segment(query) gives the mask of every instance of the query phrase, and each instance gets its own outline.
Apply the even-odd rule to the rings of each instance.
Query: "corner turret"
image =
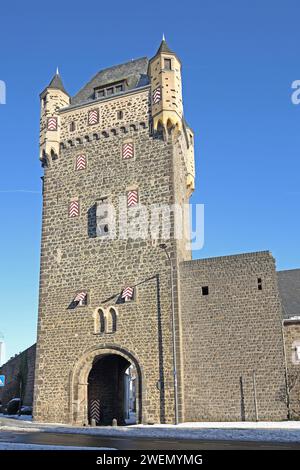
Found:
[[[181,63],[178,57],[169,47],[164,36],[157,52],[153,58],[149,62],[149,74],[151,82],[151,101],[152,107],[153,129],[156,130],[161,126],[166,130],[176,126],[178,130],[182,130],[183,107],[182,98]]]
[[[40,132],[40,159],[43,166],[49,165],[52,160],[59,157],[60,125],[59,109],[69,105],[70,103],[70,97],[65,89],[57,68],[56,73],[49,84],[40,95],[41,107]]]

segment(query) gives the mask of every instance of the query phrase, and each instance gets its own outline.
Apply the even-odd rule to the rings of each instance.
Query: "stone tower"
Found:
[[[193,134],[183,117],[180,61],[163,40],[155,56],[150,60],[143,58],[100,71],[71,99],[65,90],[58,72],[41,96],[41,127],[40,156],[44,170],[43,213],[38,334],[34,407],[34,419],[39,421],[84,424],[94,419],[97,423],[110,423],[114,417],[120,423],[124,422],[125,372],[131,365],[134,369],[136,422],[152,423],[175,422],[175,395],[179,420],[184,420],[184,400],[178,274],[179,262],[192,259],[189,246],[183,238],[175,235],[175,226],[181,218],[173,207],[187,205],[194,186],[194,163]],[[162,220],[168,223],[169,235],[159,229]],[[174,392],[174,359],[175,355],[178,387]],[[159,218],[152,210],[162,207]],[[119,225],[127,219],[128,225]]]
[[[181,131],[186,133],[186,148],[184,154],[187,172],[187,187],[190,193],[194,190],[194,179],[195,175],[194,164],[194,155],[193,134],[192,130],[185,125],[183,118],[182,83],[181,72],[181,62],[176,54],[171,50],[163,37],[161,44],[155,56],[149,62],[149,74],[151,82],[152,98],[152,109],[153,129],[156,131],[161,128],[166,134],[173,132],[177,133]]]

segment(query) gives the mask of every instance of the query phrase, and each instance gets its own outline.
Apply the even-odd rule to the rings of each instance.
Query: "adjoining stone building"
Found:
[[[292,269],[294,270],[278,271],[278,281],[283,313],[283,330],[285,350],[287,374],[287,379],[289,403],[289,417],[292,419],[300,419],[300,269]]]
[[[33,402],[34,379],[36,352],[36,344],[33,345],[14,357],[10,358],[7,362],[0,367],[0,375],[5,376],[5,386],[0,388],[0,402],[5,406],[12,398],[21,398],[24,406],[31,406]]]
[[[179,421],[260,419],[278,420],[287,418],[284,348],[281,325],[282,318],[274,260],[269,252],[256,253],[192,261],[190,247],[185,239],[175,236],[180,217],[175,209],[170,215],[170,236],[167,242],[159,233],[156,238],[147,236],[141,231],[139,238],[118,232],[113,220],[107,217],[108,208],[113,207],[119,219],[128,218],[133,222],[140,208],[187,206],[194,187],[194,134],[184,119],[181,83],[181,61],[163,40],[153,59],[142,58],[98,72],[72,99],[67,93],[58,73],[41,95],[40,158],[44,169],[43,188],[43,216],[38,334],[34,398],[34,420],[88,425],[92,418],[98,423],[124,422],[124,373],[130,365],[135,369],[137,423],[173,423]],[[184,220],[184,230],[189,231],[187,216]]]

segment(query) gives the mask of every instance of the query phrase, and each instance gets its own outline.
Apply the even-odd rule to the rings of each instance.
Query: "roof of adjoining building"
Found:
[[[94,89],[100,87],[113,83],[126,80],[126,91],[141,87],[149,84],[149,78],[147,74],[148,62],[147,56],[128,62],[110,67],[100,71],[71,99],[71,104],[76,105],[94,99]]]
[[[295,269],[291,270],[280,271],[277,273],[278,277],[278,283],[283,309],[283,314],[284,318],[289,318],[297,316],[300,316],[300,269]]]

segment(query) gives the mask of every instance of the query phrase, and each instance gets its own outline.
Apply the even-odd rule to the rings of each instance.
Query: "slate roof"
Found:
[[[280,271],[277,273],[279,290],[283,307],[283,314],[284,318],[290,318],[296,316],[300,316],[300,269],[294,269],[290,270]]]
[[[126,80],[126,91],[141,87],[149,84],[149,78],[147,74],[148,62],[148,57],[143,57],[138,59],[111,67],[100,71],[71,99],[71,105],[77,105],[94,99],[94,89],[103,86],[120,81]]]
[[[46,88],[41,94],[43,94],[46,89],[50,88],[54,89],[58,89],[62,91],[68,95],[69,97],[69,95],[65,89],[61,78],[58,72],[54,75],[54,76],[49,84]]]
[[[161,42],[161,43],[157,52],[156,55],[160,53],[165,53],[174,54],[174,53],[169,47],[165,39],[164,38]]]

